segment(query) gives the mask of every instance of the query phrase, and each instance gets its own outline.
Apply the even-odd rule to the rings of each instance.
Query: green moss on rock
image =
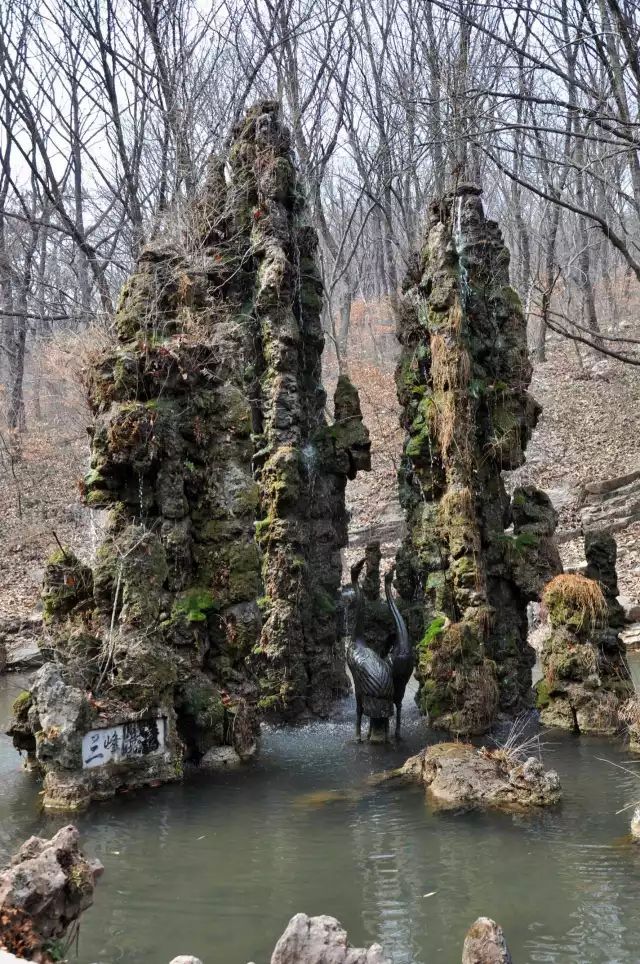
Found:
[[[179,594],[174,601],[172,612],[173,616],[182,615],[190,622],[205,622],[209,614],[219,608],[218,603],[211,592],[201,587],[194,587]]]

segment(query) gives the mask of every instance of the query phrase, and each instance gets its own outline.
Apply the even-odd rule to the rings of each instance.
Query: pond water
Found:
[[[492,916],[503,925],[516,963],[579,964],[636,964],[640,959],[640,850],[627,836],[630,814],[615,812],[640,794],[640,781],[598,759],[626,764],[631,758],[617,742],[553,732],[544,735],[546,763],[559,771],[565,799],[557,809],[516,816],[497,813],[432,813],[420,788],[366,782],[371,775],[397,765],[431,738],[406,698],[406,740],[398,747],[357,746],[352,739],[352,709],[347,703],[337,721],[266,732],[259,762],[223,774],[195,774],[179,785],[127,794],[72,817],[81,830],[83,847],[105,865],[93,908],[82,917],[78,954],[80,964],[166,964],[177,953],[195,954],[207,964],[267,964],[277,938],[294,912],[337,915],[356,945],[379,940],[395,964],[453,964],[460,961],[464,932],[478,915]],[[20,770],[18,756],[6,737],[0,738],[0,858],[3,862],[32,832],[49,836],[70,818],[39,811],[38,780]],[[24,681],[19,676],[0,677],[0,720],[4,721]]]

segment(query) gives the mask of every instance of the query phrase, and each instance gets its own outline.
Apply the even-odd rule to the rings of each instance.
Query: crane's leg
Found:
[[[363,705],[362,697],[357,695],[356,698],[356,736],[357,742],[362,742],[361,729],[362,725]]]
[[[369,717],[367,738],[370,742],[371,739],[372,729],[372,721],[370,717]]]
[[[401,732],[401,715],[402,703],[401,701],[396,704],[396,716],[395,737],[396,741],[401,739],[400,730]]]

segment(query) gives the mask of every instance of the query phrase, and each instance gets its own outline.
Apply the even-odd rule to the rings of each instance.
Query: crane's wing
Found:
[[[347,659],[348,665],[353,677],[356,690],[365,695],[381,699],[393,700],[394,690],[390,666],[371,649],[367,647],[351,645],[348,650]]]

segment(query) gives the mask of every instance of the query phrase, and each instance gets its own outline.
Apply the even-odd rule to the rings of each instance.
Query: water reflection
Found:
[[[625,839],[630,815],[614,812],[640,793],[640,782],[596,759],[623,762],[629,758],[620,745],[603,740],[554,733],[547,759],[560,773],[565,793],[563,805],[555,810],[514,816],[493,813],[433,814],[421,790],[390,783],[368,785],[367,777],[398,764],[427,740],[423,722],[408,707],[405,740],[400,748],[359,746],[353,743],[351,711],[335,722],[267,732],[262,756],[257,765],[222,774],[195,774],[180,785],[121,796],[76,817],[86,848],[106,865],[95,907],[83,918],[79,955],[80,962],[161,964],[179,953],[194,953],[207,962],[265,962],[289,917],[297,911],[332,914],[340,918],[355,943],[380,941],[395,964],[448,964],[459,959],[465,929],[476,916],[486,913],[502,922],[516,960],[553,964],[636,964],[639,958],[640,851]],[[65,815],[47,816],[38,811],[38,781],[19,770],[18,757],[6,738],[0,740],[0,849],[4,858],[31,833],[49,834],[69,820]],[[23,683],[16,676],[0,679],[0,715],[4,718]]]

